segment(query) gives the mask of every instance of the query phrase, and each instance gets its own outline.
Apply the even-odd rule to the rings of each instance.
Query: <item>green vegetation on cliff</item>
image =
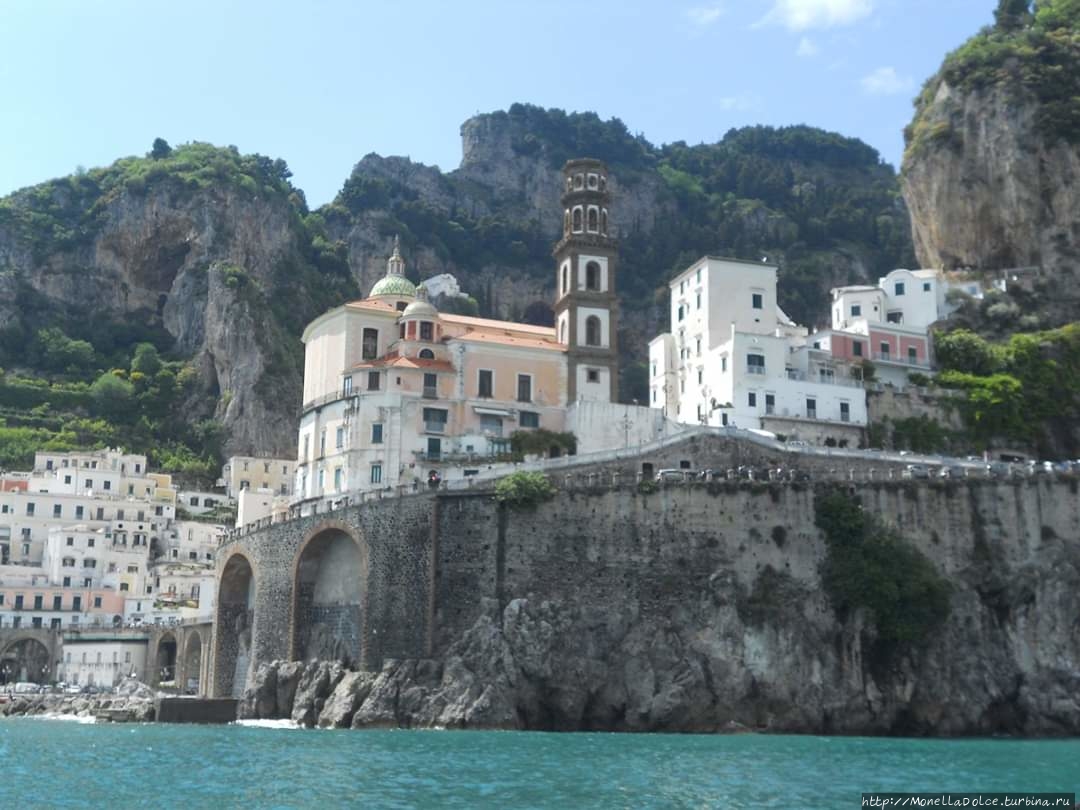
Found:
[[[828,554],[821,567],[822,584],[833,608],[841,619],[860,609],[867,610],[876,630],[878,641],[886,651],[898,645],[922,642],[945,621],[949,612],[950,586],[925,555],[864,511],[857,500],[838,490],[830,490],[819,494],[815,501],[815,525],[823,531]]]
[[[997,439],[1005,439],[1035,448],[1046,456],[1059,455],[1075,456],[1080,447],[1074,428],[1080,421],[1080,324],[1070,324],[1057,329],[1033,333],[1016,333],[1003,343],[993,343],[966,329],[936,336],[936,353],[942,372],[937,379],[939,384],[959,392],[953,401],[973,439],[985,444]]]
[[[1072,143],[1080,142],[1080,0],[999,0],[994,25],[986,27],[947,56],[939,73],[927,81],[916,103],[916,118],[905,132],[910,149],[919,149],[933,141],[946,142],[953,136],[949,121],[927,121],[921,114],[935,96],[942,81],[951,87],[966,90],[1001,88],[1011,93],[1033,99],[1038,103],[1037,124],[1041,132],[1050,139],[1063,138]]]

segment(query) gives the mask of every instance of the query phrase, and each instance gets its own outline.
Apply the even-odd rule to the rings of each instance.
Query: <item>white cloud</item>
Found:
[[[686,16],[693,25],[700,27],[706,27],[712,25],[724,14],[725,10],[723,6],[719,4],[713,4],[708,6],[701,6],[692,8],[686,11]]]
[[[760,109],[763,105],[761,98],[752,94],[750,95],[741,95],[720,97],[713,99],[717,109],[724,111],[743,111],[756,110]]]
[[[792,31],[801,31],[816,28],[827,28],[852,24],[870,15],[873,10],[875,0],[773,0],[773,6],[758,25],[780,24]]]
[[[861,79],[860,83],[864,92],[870,95],[892,95],[909,92],[913,89],[914,85],[913,79],[909,76],[900,76],[893,67],[880,67]]]
[[[801,38],[796,50],[796,55],[800,57],[813,57],[819,53],[819,48],[812,40],[805,36]]]

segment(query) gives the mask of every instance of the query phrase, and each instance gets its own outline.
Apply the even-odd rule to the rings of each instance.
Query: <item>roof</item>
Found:
[[[397,356],[377,360],[365,361],[354,365],[351,369],[372,368],[405,368],[422,369],[432,371],[440,371],[455,372],[454,366],[448,361],[444,360]]]
[[[457,340],[467,342],[485,343],[524,348],[537,349],[565,352],[568,347],[557,342],[552,334],[551,337],[516,333],[506,330],[468,330],[463,334],[450,337],[451,341]]]
[[[441,318],[444,323],[457,323],[467,326],[489,329],[505,330],[555,338],[555,328],[505,321],[452,314],[441,314]]]
[[[882,291],[880,287],[872,285],[849,285],[831,289],[833,294],[839,294],[851,292],[865,292]]]
[[[737,264],[769,269],[774,270],[778,270],[778,266],[768,262],[749,260],[730,257],[724,257],[709,255],[704,255],[684,270],[675,275],[669,282],[669,287],[681,280],[680,279],[689,274],[704,264],[711,261]]]
[[[384,295],[403,295],[413,297],[416,295],[416,290],[415,285],[403,276],[391,275],[387,275],[374,284],[369,293],[369,297]]]

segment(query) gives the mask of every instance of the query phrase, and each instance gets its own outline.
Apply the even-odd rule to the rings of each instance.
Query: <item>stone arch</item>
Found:
[[[354,666],[360,665],[365,656],[366,601],[369,558],[367,545],[352,528],[338,521],[324,521],[310,531],[299,547],[293,568],[293,599],[290,625],[290,657],[294,660],[308,660],[314,658],[345,661]]]
[[[256,580],[253,567],[248,557],[240,551],[234,551],[224,562],[218,585],[218,603],[215,620],[214,685],[214,695],[220,697],[241,697],[246,685],[250,663],[253,659],[252,642],[254,635]]]
[[[176,636],[173,632],[167,631],[160,635],[156,644],[151,683],[167,687],[175,683],[178,672],[178,652],[179,648]]]
[[[0,648],[0,683],[13,683],[23,681],[38,683],[46,683],[51,679],[52,669],[51,653],[47,645],[35,636],[15,636]]]
[[[177,685],[183,694],[201,694],[202,685],[203,649],[203,640],[198,630],[192,630],[185,641],[181,670],[183,674],[184,682]]]

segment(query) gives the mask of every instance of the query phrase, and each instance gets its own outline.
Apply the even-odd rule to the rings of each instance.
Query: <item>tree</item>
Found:
[[[152,159],[158,160],[166,158],[170,156],[172,152],[171,146],[163,139],[159,137],[153,141],[151,153],[150,155]]]
[[[162,368],[162,364],[157,349],[152,343],[140,343],[136,346],[133,359],[131,365],[131,371],[141,373],[147,377],[154,377]]]
[[[961,329],[950,333],[937,335],[935,341],[936,357],[941,368],[979,376],[989,376],[999,370],[1002,364],[1001,350],[970,330]]]
[[[109,371],[101,375],[92,385],[90,389],[98,413],[107,418],[123,419],[127,417],[130,413],[134,397],[134,389],[131,383],[118,377]]]
[[[1030,8],[1030,0],[1000,0],[994,14],[996,27],[1002,30],[1011,31],[1020,29],[1031,19]]]

